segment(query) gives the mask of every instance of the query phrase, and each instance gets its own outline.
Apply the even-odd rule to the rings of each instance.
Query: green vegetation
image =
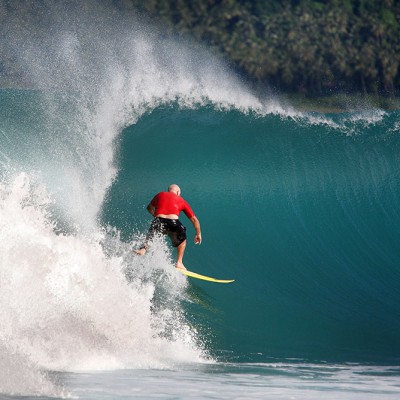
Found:
[[[400,0],[198,0],[95,0],[97,9],[110,5],[128,19],[139,11],[161,24],[165,32],[193,37],[221,54],[238,71],[262,87],[266,86],[281,93],[294,94],[296,98],[313,97],[324,98],[333,94],[366,94],[382,103],[382,99],[400,96]],[[46,1],[0,0],[0,86],[29,85],[18,59],[18,45],[14,43],[13,26],[23,33],[25,24],[35,23],[42,34],[48,34],[48,25],[38,22],[49,6]]]
[[[252,79],[282,91],[313,95],[329,94],[341,92],[392,96],[399,95],[400,81],[400,0],[283,0],[279,1],[257,0],[124,0],[162,22],[169,30],[182,34],[188,34],[218,50],[240,71]]]

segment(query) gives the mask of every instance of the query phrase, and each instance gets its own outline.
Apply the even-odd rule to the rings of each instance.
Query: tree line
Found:
[[[279,1],[253,0],[146,0],[126,0],[133,6],[159,20],[169,30],[183,34],[188,34],[218,50],[240,71],[253,80],[280,90],[310,94],[322,94],[340,92],[359,92],[392,96],[400,94],[400,0],[283,0]]]

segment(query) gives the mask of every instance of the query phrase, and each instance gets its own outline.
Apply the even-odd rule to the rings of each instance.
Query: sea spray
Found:
[[[160,105],[176,102],[183,107],[192,107],[202,104],[211,104],[226,109],[233,107],[246,111],[252,109],[262,110],[266,107],[229,72],[224,64],[198,46],[163,36],[157,29],[147,27],[134,16],[127,18],[108,2],[85,2],[85,8],[78,2],[57,2],[57,4],[34,4],[23,11],[27,21],[4,31],[5,49],[15,61],[14,68],[19,68],[15,85],[25,85],[39,90],[27,105],[17,117],[21,123],[16,136],[22,148],[26,142],[30,146],[19,154],[4,154],[15,162],[39,171],[46,179],[63,219],[72,227],[86,230],[95,229],[96,219],[107,190],[117,174],[118,168],[115,152],[122,128],[132,124],[142,115]],[[14,12],[10,11],[10,23],[19,18],[18,7]],[[269,109],[281,108],[271,99]],[[6,131],[14,126],[5,126]],[[16,108],[20,107],[16,98]],[[7,120],[12,125],[16,122]]]
[[[2,338],[7,347],[17,348],[19,356],[37,372],[36,377],[42,379],[41,369],[73,370],[122,368],[127,367],[169,367],[178,363],[204,360],[202,346],[194,328],[188,326],[178,301],[183,295],[186,279],[175,277],[169,254],[165,252],[165,245],[158,247],[144,261],[132,257],[130,245],[117,244],[105,252],[104,243],[111,243],[97,221],[106,192],[118,172],[115,153],[121,128],[133,123],[144,113],[161,104],[175,101],[186,107],[209,101],[230,107],[232,95],[239,97],[244,106],[255,98],[236,89],[237,82],[224,73],[224,69],[194,58],[195,52],[183,49],[172,41],[161,41],[157,35],[148,35],[137,29],[129,29],[122,34],[95,11],[91,17],[68,10],[58,28],[52,19],[56,14],[50,7],[38,20],[15,28],[9,44],[26,74],[22,81],[38,90],[10,90],[2,93],[2,130],[7,140],[2,142],[3,169],[2,200],[2,258],[1,271],[3,289],[1,297],[3,324]],[[77,17],[82,24],[67,24]],[[42,29],[50,25],[51,35]]]
[[[0,393],[6,393],[12,395],[39,395],[53,397],[59,397],[64,398],[68,397],[68,391],[64,389],[59,385],[45,372],[39,369],[37,365],[29,361],[24,354],[20,355],[17,349],[13,349],[8,343],[6,346],[0,338]]]
[[[99,226],[98,217],[107,191],[117,174],[118,166],[115,156],[121,130],[155,107],[173,101],[185,107],[212,102],[221,107],[247,108],[258,101],[229,75],[221,63],[208,59],[206,52],[183,47],[168,39],[164,40],[136,22],[117,26],[91,3],[85,11],[62,2],[57,5],[34,5],[24,25],[16,24],[13,30],[4,33],[8,47],[21,71],[15,85],[23,84],[35,90],[10,90],[2,92],[2,124],[1,249],[1,340],[8,354],[16,354],[32,372],[32,385],[48,378],[41,369],[70,370],[105,369],[131,367],[170,367],[178,363],[204,360],[203,348],[194,327],[189,327],[178,303],[184,295],[186,279],[175,276],[170,257],[163,243],[143,260],[132,257],[130,245],[117,244],[114,249],[104,249],[104,243],[110,243],[104,230]]]
[[[193,331],[188,328],[175,298],[184,290],[186,282],[173,268],[167,255],[162,256],[164,247],[161,243],[153,258],[151,254],[145,260],[132,256],[128,245],[125,250],[125,261],[120,248],[118,256],[106,256],[99,237],[90,236],[56,234],[47,210],[49,202],[44,188],[36,183],[31,183],[27,175],[21,174],[8,184],[2,184],[0,188],[0,275],[1,283],[0,304],[1,327],[0,336],[3,370],[30,376],[27,388],[36,384],[39,389],[47,376],[40,369],[63,370],[90,370],[135,367],[146,368],[150,367],[167,368],[181,362],[199,361],[203,358]],[[156,283],[170,294],[164,297],[163,309],[155,310],[154,296],[157,290]],[[15,387],[9,390],[19,393],[25,392],[17,378]],[[14,368],[17,359],[22,359],[20,371]],[[159,279],[147,279],[150,270]],[[134,278],[126,279],[126,268]]]
[[[194,330],[188,328],[176,300],[182,296],[185,280],[181,277],[171,286],[164,286],[164,294],[171,293],[163,306],[154,307],[153,299],[162,282],[147,279],[149,270],[165,270],[169,277],[174,271],[164,244],[143,261],[123,256],[130,253],[129,245],[115,257],[116,249],[108,249],[106,257],[101,243],[108,242],[98,220],[105,196],[118,171],[118,141],[122,128],[133,123],[159,105],[176,102],[182,107],[193,107],[199,104],[213,103],[222,108],[260,106],[258,100],[227,72],[226,67],[202,49],[168,39],[134,19],[128,21],[111,6],[97,7],[97,2],[87,2],[83,10],[79,2],[59,2],[55,4],[32,3],[24,24],[12,23],[19,19],[19,8],[9,10],[9,22],[14,29],[4,29],[5,47],[19,69],[14,85],[30,86],[33,90],[11,90],[2,93],[2,131],[7,140],[2,142],[2,153],[4,181],[2,191],[4,235],[9,238],[3,244],[2,276],[6,287],[2,296],[6,338],[17,345],[21,353],[41,367],[58,369],[113,368],[127,365],[158,366],[171,365],[177,361],[202,359],[203,351],[194,338]],[[31,295],[20,297],[19,292],[27,286]]]

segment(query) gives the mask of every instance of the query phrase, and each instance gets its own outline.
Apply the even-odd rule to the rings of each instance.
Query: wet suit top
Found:
[[[154,197],[150,203],[155,209],[154,217],[156,217],[161,214],[167,215],[172,214],[179,215],[182,210],[190,220],[194,215],[195,215],[188,203],[181,197],[172,192],[160,192]]]
[[[149,204],[155,208],[154,215],[154,220],[153,220],[146,238],[146,243],[152,239],[156,233],[167,234],[170,238],[174,247],[177,247],[186,240],[186,229],[178,219],[172,219],[159,217],[159,215],[166,215],[173,214],[178,216],[182,210],[190,220],[195,214],[194,213],[186,201],[181,197],[172,192],[159,192]]]

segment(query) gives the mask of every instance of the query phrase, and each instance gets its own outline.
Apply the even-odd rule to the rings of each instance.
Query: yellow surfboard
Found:
[[[212,282],[221,283],[230,283],[236,281],[234,280],[223,280],[217,279],[199,274],[187,270],[179,269],[178,269],[180,272],[189,277]]]

